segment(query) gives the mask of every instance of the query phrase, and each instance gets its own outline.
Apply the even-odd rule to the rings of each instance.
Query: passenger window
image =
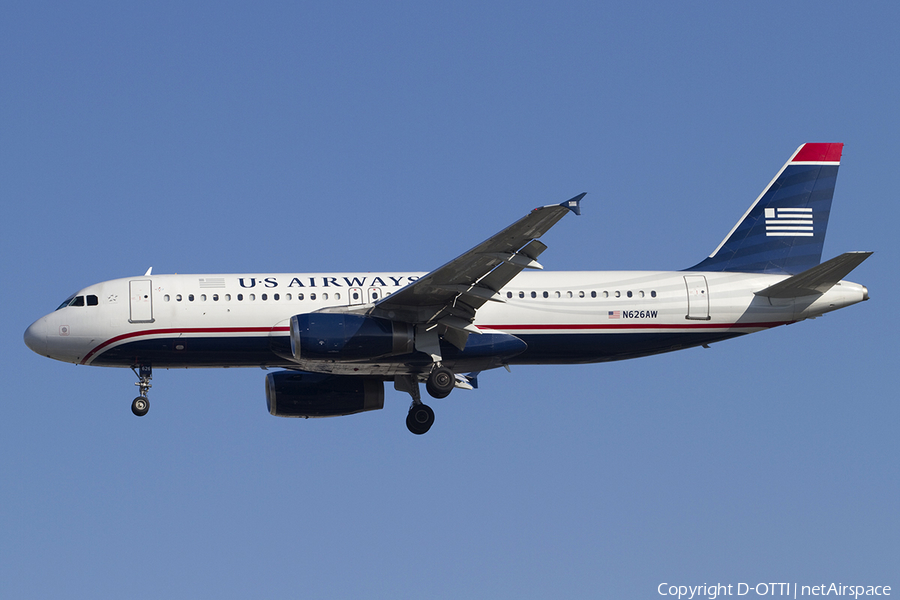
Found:
[[[336,300],[340,300],[341,296],[340,293],[336,293],[335,292],[334,297]],[[388,295],[390,295],[390,292],[388,292]]]
[[[255,294],[249,294],[248,299],[251,301],[255,301],[256,297],[255,298]]]
[[[261,299],[262,301],[266,301],[267,299],[267,294],[263,293],[262,295],[261,293]]]
[[[639,297],[643,298],[644,296],[645,298],[645,295],[643,291],[639,291],[638,294],[639,292]]]
[[[579,291],[579,298],[584,298],[585,296],[585,292],[583,291]]]
[[[507,298],[512,298],[513,296],[512,292],[507,292]]]
[[[656,291],[651,291],[651,297],[654,298],[655,298],[657,294]]]
[[[292,298],[290,293],[289,293],[285,295],[285,299],[288,301],[290,301]]]
[[[280,298],[279,294],[275,293],[277,294],[273,294],[273,300],[278,301]]]
[[[316,295],[315,293],[311,293],[310,296],[310,300],[312,301],[316,300]]]
[[[621,292],[619,291],[615,291],[615,297],[617,298],[621,297]]]
[[[231,299],[231,295],[226,293],[224,297],[225,301],[230,301]]]
[[[520,291],[519,294],[519,298],[524,298],[525,296],[524,291]]]
[[[597,296],[597,292],[595,291],[591,291],[591,298],[596,298]]]
[[[531,294],[531,298],[536,298],[537,296],[536,292],[532,291]]]
[[[328,295],[327,293],[323,293],[322,298],[323,300],[327,300],[328,299]]]
[[[244,300],[243,299],[243,294],[238,294],[237,296],[237,300],[240,301]]]
[[[633,295],[632,291],[627,291],[626,295],[627,295],[628,298],[632,298],[633,296]]]
[[[164,297],[164,299],[167,303],[168,302],[170,301],[170,297],[167,293]]]
[[[214,301],[218,301],[219,299],[219,298],[218,294],[213,294],[212,299]]]
[[[201,301],[205,301],[204,302],[208,299],[207,298],[206,294],[202,294],[200,297]]]
[[[90,306],[96,306],[99,304],[97,295],[89,295],[86,297],[87,301],[87,305]]]
[[[304,299],[304,294],[302,293],[298,293],[297,297],[299,301],[303,301]]]
[[[177,302],[181,302],[182,300],[182,296],[181,294],[177,294],[176,296],[176,300]]]
[[[191,302],[195,301],[194,300],[194,296],[193,294],[189,294],[188,299]]]
[[[543,295],[543,298],[547,298],[549,297],[549,293],[546,291],[544,291],[542,295]]]
[[[573,298],[573,293],[570,291],[567,292],[567,297],[569,298]]]

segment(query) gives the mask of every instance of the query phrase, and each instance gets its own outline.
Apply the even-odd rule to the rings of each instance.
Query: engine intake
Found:
[[[414,351],[414,326],[404,323],[378,318],[359,315],[338,313],[306,313],[293,316],[291,320],[290,333],[292,355],[298,360],[324,360],[347,361],[372,359],[387,356],[407,354]]]
[[[266,399],[269,412],[273,416],[306,418],[342,416],[362,412],[382,409],[384,405],[384,386],[381,380],[364,377],[330,375],[295,371],[270,372],[266,377]]]

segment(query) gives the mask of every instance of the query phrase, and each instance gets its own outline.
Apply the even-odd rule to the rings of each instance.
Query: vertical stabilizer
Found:
[[[708,258],[687,270],[700,271],[723,271],[757,273],[797,274],[819,264],[821,257],[837,174],[843,147],[843,143],[806,143],[795,152],[724,240]]]

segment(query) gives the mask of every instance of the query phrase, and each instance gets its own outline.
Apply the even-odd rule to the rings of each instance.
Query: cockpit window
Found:
[[[70,303],[75,299],[75,295],[73,293],[73,295],[67,298],[60,304],[56,310],[59,310],[65,307],[69,306]]]
[[[82,307],[86,305],[89,306],[99,306],[99,298],[94,294],[85,296],[72,294],[74,295],[70,296],[58,306],[56,311],[69,306]]]
[[[80,307],[85,306],[85,297],[73,295],[66,299],[57,309],[58,310],[70,306],[75,306]],[[92,297],[95,299],[97,297]]]

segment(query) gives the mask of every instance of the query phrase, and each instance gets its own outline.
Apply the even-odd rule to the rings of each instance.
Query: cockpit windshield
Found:
[[[67,298],[58,306],[56,310],[59,310],[63,308],[68,306],[75,298],[75,297],[74,293],[73,295]]]
[[[59,310],[68,306],[84,306],[85,300],[85,296],[80,296],[73,294],[60,304],[60,306],[55,310]]]

